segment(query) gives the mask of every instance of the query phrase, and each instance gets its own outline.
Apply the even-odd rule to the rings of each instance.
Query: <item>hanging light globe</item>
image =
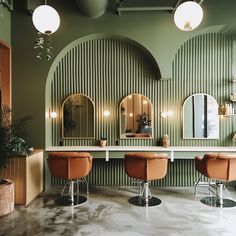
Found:
[[[34,10],[32,18],[35,28],[40,32],[44,34],[51,34],[55,32],[59,27],[60,23],[60,19],[59,15],[56,10],[52,7],[48,5],[41,5]]]
[[[199,26],[203,18],[203,11],[201,7],[198,3],[191,1],[187,1],[178,6],[174,14],[174,21],[177,27],[182,30],[185,31],[190,31],[194,29]]]

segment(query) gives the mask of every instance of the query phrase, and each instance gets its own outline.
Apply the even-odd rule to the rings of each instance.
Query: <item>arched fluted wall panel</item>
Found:
[[[124,41],[104,38],[88,41],[80,44],[68,51],[57,66],[52,83],[52,105],[54,110],[59,110],[61,116],[61,105],[65,98],[70,95],[76,93],[84,94],[90,97],[95,103],[95,128],[96,140],[103,136],[107,136],[109,145],[114,145],[119,138],[119,133],[117,127],[119,123],[118,119],[119,113],[118,109],[120,100],[131,92],[140,93],[148,96],[154,104],[154,94],[148,95],[152,88],[157,87],[157,81],[155,69],[150,62],[147,56],[139,51],[137,47]],[[54,122],[53,127],[53,134],[52,141],[53,145],[58,145],[61,137],[61,122]],[[63,140],[63,145],[97,145],[95,140],[70,140]],[[143,143],[137,139],[132,141],[123,141],[124,146],[130,144],[138,145]],[[109,110],[111,114],[107,119],[103,115],[104,110]],[[146,140],[145,144],[150,145],[154,145],[153,140]],[[59,115],[58,121],[61,117]]]
[[[221,117],[220,122],[220,138],[216,140],[186,140],[182,139],[182,105],[184,100],[189,96],[195,93],[205,93],[214,97],[217,101],[219,105],[224,103],[229,100],[229,96],[232,91],[232,54],[233,40],[231,37],[219,34],[205,34],[193,38],[184,43],[177,53],[173,62],[172,72],[173,76],[171,83],[172,90],[172,94],[170,97],[170,103],[169,105],[174,107],[175,118],[175,122],[178,122],[178,125],[170,122],[168,125],[168,132],[171,136],[172,145],[181,146],[231,146],[232,142],[231,138],[233,130],[233,124],[232,120],[235,117]]]
[[[216,140],[182,140],[182,104],[187,97],[195,93],[206,93],[212,96],[221,104],[228,100],[232,89],[232,57],[233,39],[229,36],[213,33],[197,36],[185,42],[178,51],[173,59],[171,80],[157,80],[155,68],[146,55],[136,46],[119,39],[109,38],[100,38],[86,41],[70,48],[61,59],[56,67],[51,85],[51,107],[59,113],[59,117],[52,122],[52,145],[58,145],[61,138],[61,104],[66,97],[74,93],[81,93],[90,97],[95,102],[95,140],[64,140],[62,145],[97,145],[97,141],[102,135],[108,137],[108,145],[115,145],[117,139],[120,145],[139,145],[150,146],[160,144],[159,140],[166,132],[170,137],[171,146],[232,146],[233,122],[235,116],[220,118],[220,138]],[[140,93],[149,98],[153,105],[154,111],[154,139],[141,140],[119,140],[119,104],[123,97],[132,93]],[[131,184],[124,173],[122,160],[118,159],[107,163],[102,160],[96,160],[89,178],[91,185],[120,185]],[[193,184],[197,176],[193,160],[180,160],[169,164],[169,171],[165,179],[154,182],[154,185],[165,185],[184,186]],[[175,116],[165,119],[160,119],[160,113],[171,109]],[[102,114],[105,109],[110,110],[111,116],[106,120]],[[52,184],[58,184],[55,179]]]

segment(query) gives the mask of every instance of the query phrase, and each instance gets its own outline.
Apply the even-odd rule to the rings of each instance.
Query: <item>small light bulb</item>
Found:
[[[49,113],[51,119],[52,117],[53,119],[57,117],[57,113],[53,111]]]
[[[167,118],[167,112],[162,112],[161,114],[161,118]]]
[[[103,114],[104,114],[105,118],[106,117],[110,116],[110,112],[107,110],[105,110]]]
[[[174,112],[170,110],[170,111],[167,112],[167,116],[169,117],[173,116]]]

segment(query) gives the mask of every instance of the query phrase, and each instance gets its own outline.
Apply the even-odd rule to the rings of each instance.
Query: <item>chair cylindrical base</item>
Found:
[[[161,204],[161,200],[159,198],[153,197],[149,198],[147,203],[145,200],[146,199],[140,196],[136,196],[134,197],[133,197],[129,199],[129,203],[136,206],[151,207],[156,206]]]
[[[236,202],[230,199],[221,199],[218,197],[210,196],[212,197],[206,197],[202,199],[201,200],[202,203],[209,206],[223,208],[235,207],[236,206]]]
[[[75,194],[73,196],[73,203],[71,200],[71,196],[69,195],[62,195],[58,198],[55,201],[56,204],[63,206],[75,206],[80,205],[86,202],[87,200],[88,199],[84,196],[79,195]]]

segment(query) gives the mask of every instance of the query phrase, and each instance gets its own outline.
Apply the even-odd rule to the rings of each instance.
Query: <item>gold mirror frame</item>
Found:
[[[196,93],[186,98],[183,104],[183,109],[182,113],[183,117],[183,139],[219,139],[219,123],[218,108],[218,104],[215,98],[207,94],[203,93]],[[196,122],[195,120],[199,120],[200,118],[200,122]],[[198,101],[195,100],[199,97]],[[188,116],[188,122],[186,120]]]
[[[72,94],[65,99],[62,105],[62,139],[94,139],[95,137],[95,113],[94,102],[87,96],[83,94]],[[71,98],[71,108],[69,109],[78,110],[78,109],[82,110],[77,112],[76,116],[79,116],[80,120],[77,125],[76,122],[71,117],[70,121],[68,117],[67,119],[69,120],[68,123],[68,129],[74,129],[79,123],[80,127],[86,127],[87,130],[83,133],[87,133],[91,132],[91,135],[81,135],[83,136],[77,135],[65,135],[65,106],[66,104]],[[79,96],[79,98],[73,101],[72,98],[77,96]],[[81,129],[79,129],[76,131],[81,133]],[[87,121],[87,124],[83,124],[84,121]],[[90,108],[89,110],[85,110],[89,107]],[[84,116],[83,113],[87,113]],[[86,101],[85,105],[83,103]],[[93,114],[90,113],[92,112]]]
[[[119,106],[119,127],[120,139],[152,139],[153,137],[153,107],[151,101],[145,96],[141,94],[130,94],[123,98]],[[142,105],[138,105],[137,102],[140,101],[139,103],[144,104]]]

